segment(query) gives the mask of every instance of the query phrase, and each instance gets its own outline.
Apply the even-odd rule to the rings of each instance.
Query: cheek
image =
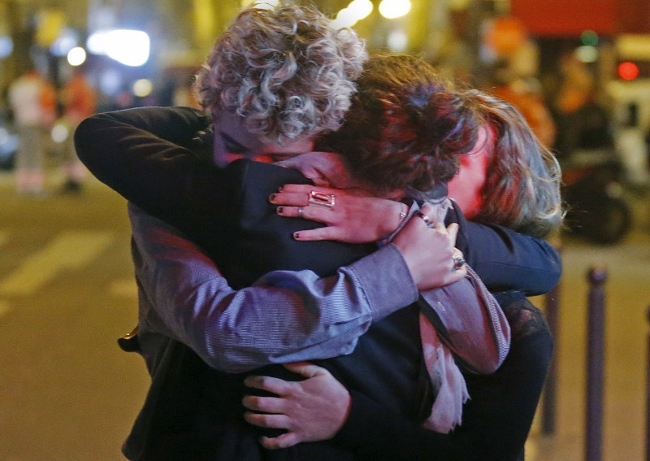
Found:
[[[448,189],[449,197],[455,200],[467,218],[470,218],[476,215],[483,205],[481,190],[485,182],[485,156],[481,156],[471,161],[462,163],[458,173],[448,184]]]
[[[224,162],[226,165],[240,159],[246,158],[246,156],[242,154],[226,153],[223,156]]]

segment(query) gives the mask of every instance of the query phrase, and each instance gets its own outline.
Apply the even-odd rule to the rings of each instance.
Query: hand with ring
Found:
[[[456,271],[460,270],[465,266],[466,262],[461,251],[457,249],[455,249],[454,255],[452,259],[453,259],[453,266],[452,270]]]
[[[269,199],[272,204],[278,205],[277,214],[290,218],[302,218],[324,223],[325,227],[297,232],[295,238],[302,241],[333,240],[354,243],[363,243],[374,242],[394,232],[403,220],[409,208],[403,203],[386,199],[371,197],[365,192],[359,189],[338,189],[319,187],[308,185],[285,185],[280,192],[273,194]]]
[[[454,259],[460,252],[454,247],[459,228],[457,224],[450,224],[447,228],[440,222],[434,223],[432,217],[432,209],[430,205],[424,205],[420,210],[420,214],[414,214],[409,221],[399,232],[393,241],[402,254],[414,280],[419,290],[426,290],[451,284],[466,276],[467,271],[464,264],[454,270]]]

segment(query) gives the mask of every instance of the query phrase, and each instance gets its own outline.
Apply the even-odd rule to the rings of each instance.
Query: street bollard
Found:
[[[646,381],[646,446],[646,460],[650,459],[650,332],[647,337],[647,348]],[[650,305],[646,311],[647,320],[650,324]]]
[[[557,375],[557,354],[554,352],[550,361],[543,393],[541,411],[541,423],[543,435],[554,435],[556,426],[556,397]],[[544,310],[546,319],[554,345],[554,351],[559,351],[558,343],[559,339],[559,315],[561,282],[561,278],[557,285],[544,296]],[[562,251],[562,244],[559,237],[551,240],[551,243],[561,255]]]
[[[588,272],[588,280],[590,286],[588,300],[588,320],[587,371],[586,419],[585,446],[585,461],[601,461],[602,457],[603,394],[604,372],[605,326],[605,292],[604,287],[608,272],[603,268],[592,267]]]
[[[556,409],[557,355],[555,352],[550,362],[543,394],[541,419],[542,431],[543,435],[551,435],[555,433],[556,421]],[[558,313],[560,290],[559,282],[554,288],[545,295],[545,315],[554,344],[554,351],[558,350]]]

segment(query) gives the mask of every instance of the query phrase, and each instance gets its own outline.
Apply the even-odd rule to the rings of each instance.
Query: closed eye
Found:
[[[221,136],[223,140],[224,146],[227,152],[237,154],[246,154],[250,153],[250,149],[237,141],[224,132],[221,132]]]

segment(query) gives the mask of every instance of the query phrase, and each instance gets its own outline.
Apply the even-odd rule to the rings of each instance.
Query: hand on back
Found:
[[[339,189],[290,184],[283,187],[281,191],[271,196],[269,201],[273,204],[279,205],[277,211],[279,215],[292,218],[302,218],[323,223],[325,227],[302,231],[293,236],[298,240],[305,241],[330,240],[352,243],[363,243],[374,242],[391,234],[399,225],[403,219],[400,213],[405,213],[409,209],[405,204],[391,200],[369,196],[367,192],[361,189]],[[327,194],[331,194],[334,198],[334,206],[328,207],[310,204],[308,195],[314,190]]]

